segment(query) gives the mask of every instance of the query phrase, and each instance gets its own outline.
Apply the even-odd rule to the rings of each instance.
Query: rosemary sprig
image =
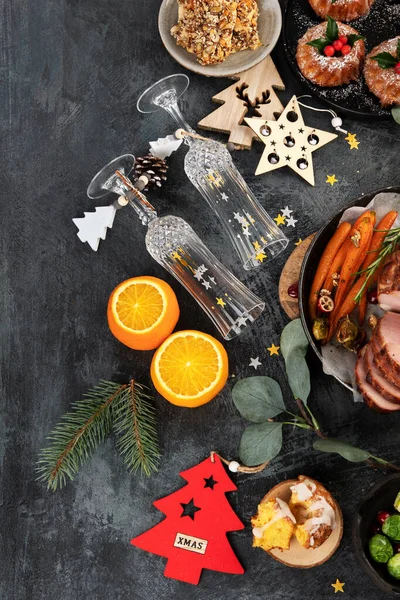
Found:
[[[365,280],[359,291],[355,297],[355,301],[358,303],[360,301],[363,294],[369,283],[369,282],[386,258],[396,250],[396,246],[400,244],[400,228],[397,228],[389,230],[376,230],[379,231],[387,231],[387,234],[383,242],[382,246],[376,259],[367,269],[358,272],[358,275],[366,274]]]
[[[155,470],[159,456],[157,436],[153,409],[145,392],[143,386],[132,381],[128,384],[120,384],[102,380],[98,385],[87,392],[83,398],[72,405],[73,411],[66,413],[47,438],[50,442],[49,446],[41,450],[37,466],[38,480],[47,483],[48,489],[54,491],[65,486],[68,479],[73,480],[83,463],[114,429],[117,435],[121,436],[117,442],[117,448],[131,471],[135,471],[139,468],[148,475]]]

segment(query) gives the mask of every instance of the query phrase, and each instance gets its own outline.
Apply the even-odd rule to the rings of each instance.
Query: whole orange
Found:
[[[129,279],[121,283],[115,288],[110,297],[107,310],[108,323],[111,331],[118,340],[130,348],[138,350],[149,350],[157,348],[172,332],[179,318],[180,312],[176,296],[169,284],[162,280],[151,276],[142,276]]]

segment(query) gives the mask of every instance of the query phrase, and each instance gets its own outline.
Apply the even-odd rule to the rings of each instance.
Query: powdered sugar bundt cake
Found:
[[[311,6],[318,16],[325,19],[328,15],[339,21],[351,21],[367,14],[374,0],[309,0]]]
[[[400,35],[394,38],[383,42],[372,50],[366,59],[364,70],[364,74],[365,80],[370,91],[378,97],[381,102],[382,106],[387,106],[400,104]],[[391,60],[388,55],[392,56]]]
[[[359,78],[365,55],[365,48],[363,39],[356,30],[348,25],[335,21],[328,16],[328,21],[309,28],[298,43],[296,57],[299,68],[303,76],[315,84],[324,87],[330,87],[341,86]],[[332,36],[332,29],[338,32]],[[329,26],[329,35],[326,34]],[[332,28],[332,23],[336,26]]]

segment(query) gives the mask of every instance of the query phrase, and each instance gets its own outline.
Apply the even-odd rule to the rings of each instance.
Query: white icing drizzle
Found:
[[[290,510],[288,504],[284,501],[279,498],[276,498],[276,502],[280,508],[275,515],[271,520],[261,527],[254,527],[252,531],[255,538],[263,538],[263,533],[266,529],[279,520],[286,517],[290,519],[294,523],[296,523],[296,519]]]
[[[290,487],[292,493],[296,494],[300,502],[308,500],[313,495],[316,490],[316,485],[310,480],[307,479],[302,482]]]
[[[334,510],[328,502],[321,495],[308,509],[309,512],[321,512],[318,516],[311,517],[305,521],[304,526],[309,532],[311,537],[317,530],[320,524],[324,524],[328,525],[333,531],[336,527],[336,519]]]

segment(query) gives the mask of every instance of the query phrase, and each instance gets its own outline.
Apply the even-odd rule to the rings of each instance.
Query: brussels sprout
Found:
[[[400,541],[400,515],[394,515],[389,517],[388,517],[382,526],[382,532],[386,535],[391,539],[395,541]]]
[[[326,339],[328,335],[328,331],[329,329],[327,321],[325,318],[319,317],[314,320],[312,329],[314,337],[317,341],[322,341]]]
[[[375,562],[382,563],[387,563],[389,559],[393,556],[394,552],[391,542],[383,535],[377,534],[370,539],[369,544],[369,549],[371,557]]]
[[[387,567],[388,571],[391,576],[397,579],[400,579],[400,554],[397,554],[392,557],[388,560]]]
[[[397,495],[393,505],[395,509],[399,512],[400,512],[400,491]]]

